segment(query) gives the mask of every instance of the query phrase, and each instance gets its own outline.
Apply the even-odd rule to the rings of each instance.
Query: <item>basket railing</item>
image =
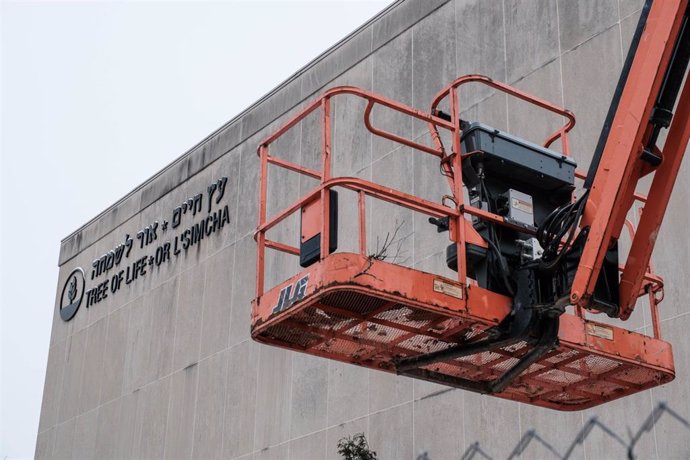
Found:
[[[569,156],[568,132],[575,126],[575,117],[570,111],[528,94],[510,86],[479,75],[460,77],[438,93],[432,104],[430,114],[368,91],[348,86],[332,88],[310,103],[269,136],[262,141],[258,149],[260,162],[258,226],[255,235],[257,246],[256,298],[264,294],[265,256],[266,248],[297,256],[299,247],[266,238],[267,232],[309,203],[319,199],[321,204],[320,259],[327,257],[329,245],[329,189],[344,188],[356,192],[357,199],[359,254],[366,256],[367,248],[366,221],[366,198],[369,197],[397,205],[436,218],[449,218],[449,239],[457,244],[458,264],[458,281],[463,284],[471,283],[466,274],[465,241],[472,236],[467,234],[466,214],[526,233],[530,231],[512,224],[499,215],[464,203],[462,174],[454,174],[454,171],[461,171],[461,160],[474,152],[462,152],[460,121],[460,89],[466,84],[479,83],[541,108],[566,119],[565,123],[547,137],[542,146],[547,148],[560,138],[562,155]],[[373,135],[438,158],[448,181],[452,193],[444,196],[441,204],[356,177],[331,177],[332,163],[332,99],[344,96],[355,97],[367,101],[362,113],[363,126]],[[270,148],[273,143],[316,111],[320,112],[321,150],[321,169],[317,170],[271,155]],[[271,217],[267,217],[268,181],[268,168],[270,164],[318,180],[320,183]],[[372,119],[373,108],[381,106],[427,124],[432,142],[431,146],[375,126]],[[649,295],[655,336],[658,336],[658,293],[663,291],[663,281],[649,270],[645,277],[644,294]],[[441,129],[452,137],[452,146],[449,152],[442,143]],[[451,114],[445,115],[438,108],[447,99]],[[634,226],[628,221],[629,232],[634,236]],[[636,194],[636,199],[644,203],[645,197]],[[577,309],[578,315],[584,316],[582,309]],[[448,200],[453,207],[445,205]]]

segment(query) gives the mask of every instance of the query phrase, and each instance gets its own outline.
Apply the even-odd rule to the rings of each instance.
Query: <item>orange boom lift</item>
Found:
[[[569,153],[568,134],[576,122],[573,113],[487,77],[472,75],[458,78],[435,96],[428,114],[356,87],[340,87],[327,91],[260,144],[260,191],[257,242],[256,297],[252,305],[251,337],[260,342],[367,367],[558,410],[580,410],[669,382],[675,377],[671,345],[660,338],[658,306],[663,297],[663,280],[650,271],[650,257],[690,135],[690,86],[684,79],[690,57],[688,0],[647,0],[588,173],[579,173]],[[332,176],[331,101],[345,97],[364,99],[363,123],[370,133],[410,148],[417,154],[436,156],[449,185],[449,194],[435,202],[359,178]],[[458,276],[453,279],[400,265],[367,251],[367,202],[379,200],[426,215],[439,232],[447,232],[446,263]],[[485,125],[460,120],[459,92],[467,83],[482,84],[562,117],[566,123],[539,146]],[[321,121],[321,167],[317,171],[270,154],[271,145],[312,113]],[[287,169],[318,181],[318,185],[269,218],[267,214],[268,167]],[[337,252],[338,189],[356,197],[359,245],[357,253]],[[428,125],[431,143],[407,138],[372,125],[371,112],[377,105]],[[303,270],[285,281],[265,289],[266,250],[278,251],[298,257]],[[622,322],[592,320],[592,313],[604,313],[612,318],[628,319],[640,297],[648,298],[654,336],[625,329]],[[301,232],[295,245],[269,239],[266,233],[297,212],[301,220]],[[632,241],[627,257],[619,265],[618,241],[625,226]],[[647,198],[635,192],[638,181],[653,173]],[[632,208],[640,211],[636,230],[626,217]],[[663,147],[656,146],[661,129],[669,129]],[[558,139],[562,153],[549,149]],[[576,180],[585,180],[577,192]]]

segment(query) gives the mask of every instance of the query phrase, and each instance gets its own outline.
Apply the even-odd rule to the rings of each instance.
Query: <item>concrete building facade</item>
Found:
[[[573,155],[584,170],[588,165],[643,3],[639,0],[411,0],[396,2],[187,153],[62,241],[51,340],[36,452],[38,458],[148,458],[337,459],[337,440],[362,431],[381,459],[409,459],[426,450],[432,460],[456,458],[474,441],[495,458],[506,457],[526,430],[533,428],[562,453],[590,417],[595,415],[619,434],[637,429],[659,401],[666,401],[678,413],[690,418],[690,344],[684,331],[690,330],[690,316],[685,308],[690,249],[685,232],[690,226],[690,166],[685,161],[652,259],[667,285],[661,311],[662,335],[674,345],[676,380],[667,385],[581,412],[565,413],[520,404],[261,345],[250,340],[250,304],[255,292],[255,243],[252,237],[257,222],[259,169],[256,151],[259,142],[328,87],[354,85],[426,111],[434,95],[457,76],[481,73],[573,110],[578,120],[571,138]],[[447,190],[436,159],[412,154],[410,150],[368,135],[361,124],[361,102],[336,102],[333,113],[335,175],[355,175],[439,202]],[[370,250],[398,227],[400,264],[449,275],[443,255],[448,235],[437,235],[425,218],[388,205],[368,206]],[[477,120],[531,140],[543,139],[563,121],[483,88],[473,88],[462,98],[463,118]],[[690,453],[690,432],[668,416],[639,441],[635,451],[639,458],[686,458]],[[272,148],[283,158],[308,166],[318,160],[318,120],[309,119]],[[294,174],[277,172],[271,178],[269,214],[275,213],[313,185]],[[601,432],[593,432],[574,454],[574,458],[623,458],[626,450]],[[377,111],[374,121],[409,137],[424,139],[426,128],[390,112]],[[268,287],[286,278],[298,268],[294,259],[272,255],[269,259]],[[340,250],[357,244],[346,227],[354,213],[342,199]],[[627,326],[651,335],[650,316],[642,304]],[[277,238],[295,244],[300,224],[293,219],[277,230]],[[550,458],[553,454],[536,443],[522,458]],[[80,307],[67,322],[62,317],[81,299]]]

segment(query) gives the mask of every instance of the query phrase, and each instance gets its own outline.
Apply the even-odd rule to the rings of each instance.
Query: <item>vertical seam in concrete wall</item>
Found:
[[[235,209],[236,210],[234,214],[235,216],[234,228],[235,232],[234,240],[233,244],[235,244],[235,254],[233,254],[233,274],[236,266],[234,264],[236,261],[237,242],[241,240],[244,235],[239,235],[239,217],[240,195],[241,195],[239,186],[240,182],[239,176],[236,181],[236,189],[235,194],[236,198]],[[237,154],[238,156],[238,164],[237,171],[238,177],[242,170],[242,152],[238,150]],[[234,275],[233,280],[234,282]],[[234,289],[234,283],[233,286]]]
[[[177,335],[177,316],[179,303],[180,285],[180,281],[176,282],[175,305],[175,311],[173,317],[173,323],[175,326],[173,333],[172,353],[171,362],[171,375],[174,375],[176,371],[174,368],[174,361],[175,347]],[[196,390],[194,393],[194,408],[191,415],[192,419],[194,419],[196,410]],[[167,446],[167,424],[166,427],[166,433],[164,437],[164,457],[165,457]],[[172,390],[169,394],[168,403],[168,411],[169,411],[172,399]],[[194,424],[192,427],[192,444],[193,442],[193,436]],[[127,322],[129,330],[129,319]],[[181,272],[176,275],[180,276]],[[197,382],[198,384],[198,377]]]
[[[195,421],[197,409],[198,395],[200,375],[200,368],[197,362],[196,376],[194,388],[194,407],[192,415],[191,413],[192,427],[192,432],[190,441],[191,445],[190,451],[193,459],[194,441],[196,425]]]
[[[69,345],[71,348],[71,335],[65,340],[65,347],[63,350],[62,357],[61,376],[59,384],[59,392],[55,397],[54,405],[56,405],[55,409],[54,422],[52,426],[43,432],[47,432],[53,429],[57,434],[57,429],[60,409],[61,407],[61,397],[64,385],[65,373],[65,362],[67,350],[68,342],[69,340]],[[53,453],[55,449],[55,439],[51,446],[50,444],[51,449],[48,457],[51,458],[53,457]]]
[[[621,16],[620,4],[620,0],[618,0],[617,3],[618,16],[619,32],[620,44],[621,62],[624,63],[626,58],[626,54],[623,48],[622,27],[622,22],[623,18]]]
[[[165,450],[165,436],[167,432],[167,429],[169,421],[170,412],[169,401],[171,396],[172,388],[172,374],[169,374],[168,376],[160,378],[157,382],[159,382],[167,380],[168,403],[166,406],[166,408],[163,431],[163,440],[162,438],[163,446],[163,453]]]
[[[249,231],[243,234],[239,235],[239,226],[236,221],[236,242],[241,240],[247,237],[249,237],[253,234],[253,230],[249,230]],[[240,196],[239,187],[238,185],[238,199],[236,205],[237,205],[236,220],[239,221],[239,200]],[[242,171],[242,160],[240,155],[238,171]],[[253,198],[258,199],[258,196]],[[258,217],[258,210],[257,215]]]
[[[254,426],[251,452],[257,451],[257,447],[256,443],[257,437],[257,419],[256,415],[258,410],[259,395],[257,390],[254,403]],[[261,365],[261,351],[260,348],[257,352],[256,371],[256,387],[258,390],[259,382],[259,378],[260,374],[259,372]]]
[[[226,366],[225,372],[223,376],[223,399],[222,403],[223,407],[222,414],[222,418],[220,425],[221,433],[220,431],[221,440],[219,448],[219,457],[222,457],[224,446],[226,412],[225,407],[227,400],[227,393],[229,389],[227,384],[228,380],[228,376],[230,371],[228,362],[230,353],[229,352],[229,347],[226,347],[216,352],[218,354],[222,364]],[[233,259],[234,257],[234,249],[233,251]],[[231,293],[232,291],[232,284],[231,286]]]
[[[105,358],[106,348],[108,343],[109,331],[109,325],[111,318],[112,314],[106,314],[106,317],[102,319],[107,319],[105,324],[106,332],[104,338],[103,349],[101,357],[101,375],[105,375]],[[98,408],[101,404],[101,398],[103,391],[103,382],[101,382],[99,388],[97,402],[96,406],[92,410]],[[86,410],[84,414],[89,412],[91,410]]]
[[[206,290],[205,285],[206,287],[207,275],[206,277],[207,267],[204,266],[203,270],[204,282],[204,288],[201,294],[201,316],[199,324],[199,340],[196,357],[196,363],[192,363],[198,366],[198,371],[199,373],[197,378],[200,379],[201,377],[200,355],[201,351],[201,339],[203,335],[203,308],[206,298],[205,294]],[[195,399],[195,405],[193,422],[192,449],[192,458],[195,458],[194,453],[196,446],[195,437],[197,420],[196,419],[196,415],[199,397],[197,392]],[[200,265],[194,265],[185,271],[190,271],[198,267]],[[179,276],[183,276],[183,271]],[[181,284],[182,278],[178,284]],[[173,355],[175,351],[173,347]],[[198,388],[198,380],[197,382],[197,390]],[[210,359],[212,355],[208,357]]]
[[[206,358],[209,358],[216,353],[209,354],[209,356],[203,357],[201,353],[203,349],[201,349],[204,327],[204,312],[206,304],[207,298],[205,294],[207,291],[208,281],[208,277],[206,276],[207,268],[209,264],[205,263],[211,259],[212,255],[207,255],[197,266],[204,264],[204,275],[202,296],[201,303],[201,312],[199,322],[198,354],[196,358],[197,364]],[[174,354],[174,348],[173,351]]]
[[[226,388],[226,395],[223,402],[223,420],[221,436],[221,457],[224,451],[225,435],[226,430],[225,430],[227,415],[227,391],[230,390]],[[226,386],[228,385],[230,373],[231,371],[229,362],[231,354],[231,346],[229,346],[230,342],[228,341],[226,348],[221,351],[227,351],[228,356],[225,358],[228,362],[224,381]],[[232,324],[233,320],[232,311],[235,308],[229,300],[230,308],[230,319],[226,333],[229,339],[230,333],[232,329]],[[236,266],[237,244],[237,239],[232,243],[233,249],[233,274]],[[235,285],[234,281],[235,277],[231,275],[231,293],[234,292]],[[239,209],[239,193],[236,193],[237,197],[236,209]],[[239,160],[241,163],[241,155]],[[237,232],[235,232],[236,236],[237,238]]]
[[[55,402],[56,405],[54,418],[52,427],[54,428],[57,427],[61,409],[62,409],[62,396],[64,389],[64,381],[66,377],[67,358],[71,345],[73,337],[70,333],[65,340],[65,347],[62,354],[62,369],[60,382],[59,387],[59,392]],[[52,456],[52,450],[51,453]]]
[[[223,384],[225,391],[223,399],[223,411],[222,420],[220,425],[221,429],[220,455],[222,458],[224,450],[225,432],[226,408],[228,387],[228,380],[230,372],[230,367],[228,362],[230,354],[228,347],[218,352],[219,354],[226,353],[228,355],[224,357],[226,364],[226,368],[223,379]]]
[[[586,439],[582,444],[583,456],[585,460],[586,460],[587,457],[586,452]],[[584,412],[586,411],[581,411],[580,414],[580,419],[581,427],[584,426],[585,421],[584,418]]]
[[[230,359],[230,349],[231,348],[227,347],[217,353],[222,354],[227,352],[227,356],[222,357],[225,362],[225,374],[223,378],[225,393],[223,393],[223,420],[220,424],[221,428],[220,433],[220,455],[222,458],[225,448],[225,417],[227,416],[227,412],[225,407],[228,401],[228,391],[231,390],[227,387],[228,379],[230,375],[230,363],[228,362]],[[233,251],[233,260],[235,256]],[[232,293],[232,286],[231,291]]]
[[[83,382],[85,369],[86,357],[87,353],[86,346],[88,343],[88,328],[84,328],[81,333],[85,334],[84,343],[85,350],[83,351],[83,355],[81,359],[81,371],[78,386],[79,384],[79,389],[78,396],[76,404],[77,408],[74,416],[62,422],[64,424],[69,420],[74,419],[76,425],[76,419],[80,414],[80,404],[82,399],[83,387]],[[74,433],[72,433],[72,446],[70,446],[70,456],[72,450]]]
[[[502,0],[502,8],[503,30],[504,64],[504,77],[503,79],[506,83],[508,80],[508,70],[507,47],[506,10],[505,5],[505,0]],[[504,97],[506,110],[506,128],[507,132],[511,132],[510,131],[509,103],[507,93]]]
[[[565,106],[564,95],[563,70],[563,62],[562,58],[563,52],[561,41],[560,23],[560,19],[559,2],[556,2],[556,13],[557,25],[558,47],[559,71],[560,83],[561,105],[563,107]]]
[[[171,361],[171,372],[173,373],[179,369],[174,369],[175,365],[175,347],[177,339],[177,321],[179,309],[180,300],[181,278],[183,271],[179,271],[177,275],[179,277],[176,284],[175,305],[175,310],[174,314],[173,323],[175,326],[173,332],[172,356]],[[186,366],[182,368],[183,370]],[[129,326],[129,320],[128,323]]]
[[[653,436],[654,442],[655,456],[657,460],[659,460],[659,453],[657,439],[657,433],[656,426],[656,422],[653,426]],[[647,391],[648,395],[649,395],[650,405],[653,409],[655,407],[654,402],[653,391],[649,390],[651,391]]]
[[[289,351],[281,351],[284,353],[288,353],[288,357],[290,361],[290,379],[288,397],[288,435],[289,439],[292,439],[292,413],[293,407],[292,403],[293,389],[294,371],[294,367],[295,363],[291,352]],[[288,458],[290,458],[290,444],[291,443],[287,442],[288,446]],[[279,444],[287,441],[283,441],[278,443]]]
[[[329,382],[330,378],[331,360],[327,360],[326,373],[326,424],[325,422],[326,428],[321,428],[323,429],[319,431],[324,431],[324,435],[325,439],[324,444],[324,459],[327,458],[328,452],[328,435],[327,437],[329,422],[329,390],[330,386]]]
[[[171,401],[172,403],[173,384],[172,386],[173,377],[176,372],[172,370],[169,376],[170,380],[170,388],[168,394],[168,402],[166,412],[167,410],[166,422],[166,426],[164,431],[163,440],[163,458],[168,458],[167,453],[167,448],[168,430],[167,432],[168,424],[168,418],[170,417]],[[172,350],[174,354],[174,345]]]

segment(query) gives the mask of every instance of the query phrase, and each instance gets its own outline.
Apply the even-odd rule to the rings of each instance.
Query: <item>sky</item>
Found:
[[[57,283],[60,241],[292,75],[296,71],[386,7],[389,1],[350,1],[102,2],[25,2],[0,0],[1,85],[0,104],[0,459],[33,458],[40,411]]]

